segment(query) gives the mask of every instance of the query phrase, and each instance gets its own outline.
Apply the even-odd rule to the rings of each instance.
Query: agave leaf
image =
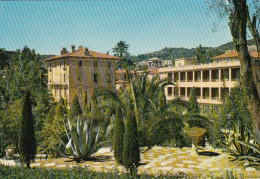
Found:
[[[249,160],[260,161],[260,159],[252,156],[241,156],[236,158],[239,160],[243,160],[245,159]]]
[[[260,132],[255,126],[253,129],[253,132],[251,132],[252,135],[257,144],[260,145]]]
[[[260,154],[260,147],[258,145],[254,144],[246,143],[242,141],[240,141],[238,142],[254,150],[258,153]]]

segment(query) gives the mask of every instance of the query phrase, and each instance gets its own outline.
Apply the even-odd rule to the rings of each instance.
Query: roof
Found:
[[[126,69],[122,69],[115,72],[118,73],[120,74],[121,73],[126,73]],[[134,73],[134,71],[132,70],[130,70],[130,73]]]
[[[46,60],[50,60],[57,59],[65,57],[80,57],[91,58],[95,58],[112,59],[120,59],[117,57],[113,56],[97,52],[88,50],[89,52],[89,56],[84,55],[84,51],[85,49],[83,48],[79,48],[81,49],[75,50],[75,52],[69,52],[65,54],[56,56],[46,59]]]
[[[117,84],[124,84],[122,83],[128,84],[128,81],[124,80],[126,81],[121,80],[117,80],[116,83]]]
[[[184,60],[197,60],[197,58],[195,57],[183,57],[185,58],[175,59],[175,61]]]
[[[157,69],[155,69],[149,68],[148,72],[149,70],[149,74],[156,74],[160,71]]]
[[[237,58],[238,56],[237,51],[235,50],[231,50],[233,51],[225,52],[227,53],[211,58],[214,59],[229,58]],[[251,57],[256,58],[258,58],[258,52],[254,51],[250,51],[249,54],[250,52]]]
[[[162,59],[156,58],[158,57],[154,57],[147,60],[148,61],[160,61]]]

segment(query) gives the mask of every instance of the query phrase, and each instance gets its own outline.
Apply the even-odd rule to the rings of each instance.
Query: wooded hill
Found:
[[[180,47],[179,48],[165,47],[165,48],[158,51],[153,52],[144,54],[140,54],[136,56],[132,56],[129,58],[133,61],[141,61],[146,60],[153,57],[156,57],[164,60],[165,59],[172,59],[172,60],[181,58],[186,57],[195,57],[195,55],[199,53],[198,50],[199,47],[188,49],[190,48],[186,48]],[[233,42],[228,42],[228,43],[221,45],[217,47],[201,47],[200,51],[205,52],[205,55],[209,57],[209,58],[222,54],[227,50],[233,50],[234,48]],[[252,40],[248,40],[248,45],[253,45],[253,40],[251,39]]]

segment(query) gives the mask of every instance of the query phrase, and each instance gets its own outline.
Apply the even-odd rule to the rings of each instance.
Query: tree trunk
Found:
[[[251,19],[249,13],[248,6],[247,8],[247,21],[248,27],[256,45],[258,54],[258,58],[254,60],[253,61],[252,69],[253,71],[254,77],[253,75],[254,82],[256,85],[258,92],[259,97],[260,95],[260,58],[259,54],[260,50],[260,36],[257,27],[256,19],[257,20],[255,13],[253,16],[251,21]]]
[[[240,61],[241,67],[241,76],[242,88],[244,92],[244,96],[248,104],[248,107],[252,118],[255,125],[259,130],[260,128],[260,107],[259,96],[257,90],[256,85],[254,81],[251,59],[247,46],[246,30],[247,26],[247,9],[246,0],[233,0],[234,7],[234,11],[231,13],[230,18],[230,22],[229,24],[232,36],[233,36],[233,42],[238,54],[238,57]]]

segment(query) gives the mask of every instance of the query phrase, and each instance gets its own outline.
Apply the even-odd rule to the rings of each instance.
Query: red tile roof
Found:
[[[122,69],[115,72],[119,74],[126,73],[126,69]],[[134,71],[132,70],[130,70],[130,73],[134,73]]]
[[[65,54],[56,56],[46,59],[46,60],[50,60],[57,59],[64,57],[79,57],[92,58],[96,58],[111,59],[120,59],[117,57],[113,56],[97,52],[88,50],[89,52],[89,56],[84,55],[84,48],[80,48],[82,49],[75,50],[75,52],[69,52]]]
[[[237,58],[238,56],[237,51],[235,50],[233,50],[229,52],[225,52],[227,53],[211,58],[213,59],[228,58]],[[258,53],[255,51],[251,51],[249,52],[251,56],[251,57],[256,58],[258,58]]]

